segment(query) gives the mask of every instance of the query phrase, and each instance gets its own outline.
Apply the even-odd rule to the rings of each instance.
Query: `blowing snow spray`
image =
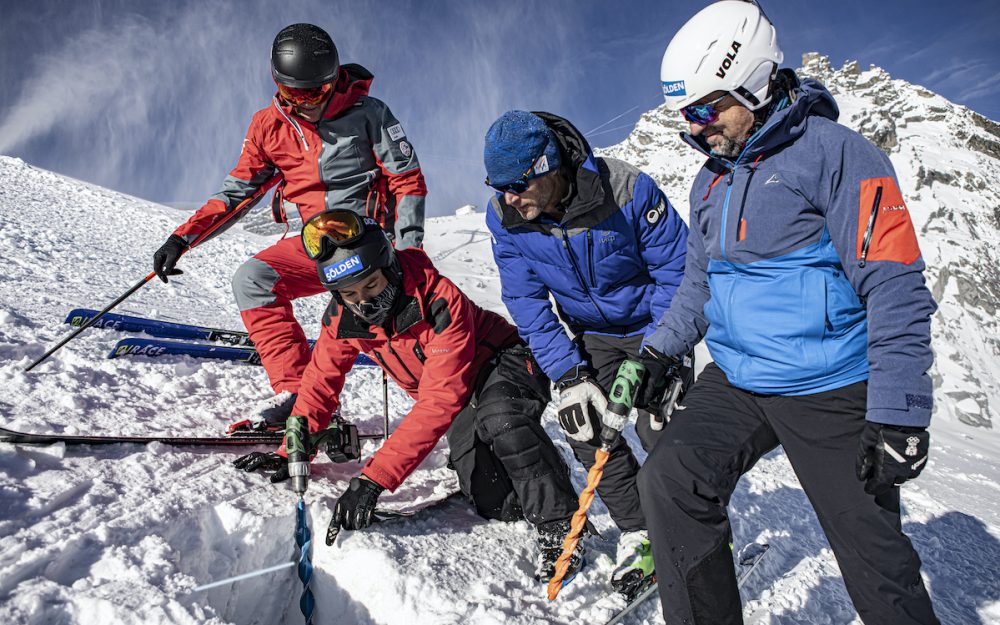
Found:
[[[620,366],[609,393],[608,412],[602,416],[603,427],[600,436],[601,446],[596,453],[596,461],[588,473],[586,486],[580,494],[578,509],[572,517],[570,530],[563,542],[563,552],[557,560],[555,574],[548,584],[548,599],[554,600],[561,589],[571,556],[579,541],[586,522],[587,512],[593,500],[612,446],[618,439],[627,421],[645,374],[645,367],[637,361],[625,360]]]

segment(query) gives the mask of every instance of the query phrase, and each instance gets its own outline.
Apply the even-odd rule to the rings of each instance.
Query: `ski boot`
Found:
[[[612,573],[611,584],[612,588],[624,596],[629,603],[636,597],[655,583],[654,566],[650,544],[646,530],[622,532],[617,548],[616,567]]]
[[[227,431],[227,435],[235,437],[248,434],[271,433],[279,433],[284,431],[286,420],[290,415],[298,394],[287,391],[283,391],[276,395],[257,403],[251,413],[247,418],[229,425]]]
[[[536,538],[538,549],[537,564],[534,576],[536,580],[546,583],[555,575],[556,563],[563,550],[563,542],[570,529],[570,522],[566,520],[549,522],[536,526]],[[563,585],[569,583],[572,579],[586,564],[585,549],[582,537],[570,557],[569,566],[563,580]]]

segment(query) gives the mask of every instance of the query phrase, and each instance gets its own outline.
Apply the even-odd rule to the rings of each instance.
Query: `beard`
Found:
[[[714,145],[711,150],[714,155],[721,156],[727,158],[735,158],[739,156],[746,144],[746,139],[738,140],[727,137],[724,135],[716,135],[721,137],[722,141]]]

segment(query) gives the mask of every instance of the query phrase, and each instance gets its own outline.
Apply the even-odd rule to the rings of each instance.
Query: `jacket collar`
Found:
[[[685,132],[680,135],[684,141],[714,161],[729,168],[735,163],[753,160],[799,138],[805,132],[810,116],[820,116],[836,121],[839,116],[839,110],[834,99],[828,90],[819,82],[811,78],[799,79],[792,69],[781,69],[778,74],[789,86],[790,96],[785,96],[787,102],[782,106],[780,100],[762,127],[749,140],[741,155],[735,160],[714,155],[702,136],[694,137]]]
[[[371,84],[374,78],[373,74],[361,65],[355,64],[347,64],[341,66],[334,92],[322,114],[322,119],[329,119],[334,118],[353,106],[360,97],[368,95]],[[294,115],[293,107],[282,102],[276,93],[272,100],[273,105],[281,112],[286,120],[294,119],[297,123],[312,125],[312,123]]]

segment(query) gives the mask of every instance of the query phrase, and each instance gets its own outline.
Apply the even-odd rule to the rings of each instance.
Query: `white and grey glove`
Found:
[[[596,381],[583,366],[578,365],[562,376],[557,384],[560,394],[557,412],[560,426],[569,437],[580,442],[589,442],[596,445],[600,444],[599,437],[603,421],[603,417],[607,410],[608,402],[606,395]]]

